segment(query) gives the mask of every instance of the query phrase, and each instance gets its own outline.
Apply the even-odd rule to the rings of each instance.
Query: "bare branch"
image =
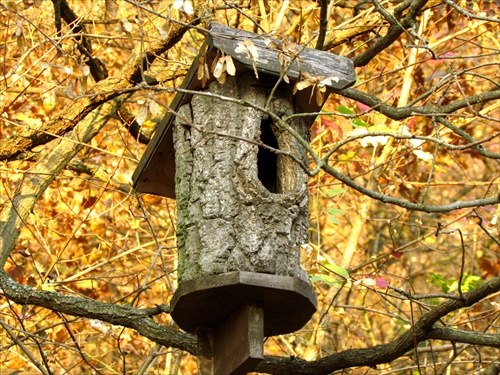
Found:
[[[256,371],[270,373],[277,375],[324,375],[329,374],[335,371],[357,366],[365,366],[374,367],[379,364],[386,363],[398,358],[414,348],[414,340],[418,343],[432,338],[441,339],[453,338],[457,342],[461,342],[460,337],[464,342],[496,347],[500,346],[500,335],[489,335],[479,344],[481,335],[474,333],[466,334],[456,330],[444,329],[434,326],[439,320],[448,314],[459,309],[472,306],[491,294],[500,291],[500,277],[498,277],[468,293],[463,294],[463,300],[453,300],[445,302],[426,313],[417,321],[411,330],[407,331],[390,343],[362,349],[351,349],[314,361],[309,362],[295,357],[290,358],[268,357],[257,366]]]
[[[170,327],[156,323],[151,317],[151,311],[147,309],[141,309],[96,301],[88,299],[78,298],[54,292],[37,290],[17,283],[13,280],[2,270],[0,274],[0,289],[8,299],[22,305],[34,305],[44,307],[59,312],[71,315],[100,320],[112,324],[134,329],[139,333],[153,341],[167,347],[172,346],[194,354],[196,350],[196,340],[193,336]]]

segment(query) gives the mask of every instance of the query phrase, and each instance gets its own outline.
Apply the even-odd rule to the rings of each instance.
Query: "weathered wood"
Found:
[[[195,279],[182,282],[171,301],[172,317],[179,327],[188,332],[195,333],[200,329],[209,330],[217,326],[248,301],[259,301],[263,306],[265,315],[264,326],[264,335],[269,336],[293,332],[301,328],[310,318],[316,310],[316,296],[309,283],[296,277],[280,276],[260,273],[244,272],[238,271]]]
[[[308,203],[307,176],[294,161],[284,155],[261,153],[260,171],[258,167],[259,147],[252,142],[260,141],[261,134],[272,132],[280,149],[293,153],[300,160],[307,162],[305,151],[294,137],[269,119],[267,115],[254,109],[206,96],[194,96],[191,103],[182,107],[174,131],[177,170],[176,181],[177,210],[178,214],[177,231],[179,254],[179,278],[181,282],[192,279],[234,271],[258,272],[276,275],[298,277],[307,281],[308,275],[299,265],[299,246],[308,242]],[[251,73],[229,79],[224,86],[214,82],[209,86],[212,93],[243,99],[263,106],[268,97],[268,89],[257,87]],[[287,92],[279,91],[273,103],[273,110],[284,115],[294,114],[291,98]],[[292,124],[298,133],[306,138],[306,127],[300,118],[295,118]]]
[[[284,51],[292,61],[286,74],[293,80],[297,80],[304,72],[313,77],[331,78],[325,86],[334,89],[342,89],[352,84],[355,80],[354,69],[351,60],[334,54],[297,45],[294,45],[293,50],[286,50],[281,41],[267,36],[225,26],[215,22],[210,26],[211,44],[224,54],[229,55],[247,67],[251,71],[255,69],[260,72],[279,77],[283,70],[279,56]],[[250,40],[255,47],[257,54],[256,58],[251,58],[244,48],[240,48],[245,40]],[[268,45],[271,40],[275,46]],[[295,52],[298,57],[293,56]]]
[[[200,374],[243,374],[253,369],[262,358],[262,337],[292,332],[301,328],[316,310],[316,298],[307,274],[299,264],[301,244],[308,243],[308,177],[298,164],[307,165],[307,157],[304,146],[272,116],[285,118],[301,112],[311,116],[294,117],[286,123],[302,141],[307,138],[308,129],[331,90],[344,88],[354,83],[355,77],[352,64],[348,59],[322,52],[288,45],[270,47],[267,37],[213,23],[208,37],[182,85],[171,106],[172,111],[164,118],[133,177],[137,191],[164,195],[177,198],[177,241],[179,252],[179,286],[171,302],[173,320],[185,331],[198,333]],[[211,67],[221,56],[232,56],[237,72],[235,77],[229,76],[223,85],[216,82],[212,72],[202,79],[197,73],[199,63]],[[309,79],[310,86],[293,95],[294,80]],[[326,87],[325,96],[312,97],[317,83]],[[276,84],[285,72],[292,82]],[[207,83],[208,89],[204,96],[193,92],[205,89]],[[290,66],[282,64],[287,58]],[[172,158],[175,147],[175,164]]]
[[[255,369],[256,365],[262,361],[264,357],[263,349],[264,335],[264,310],[261,304],[247,301],[243,304],[223,321],[220,325],[213,329],[207,330],[198,330],[198,371],[199,375],[245,375]]]

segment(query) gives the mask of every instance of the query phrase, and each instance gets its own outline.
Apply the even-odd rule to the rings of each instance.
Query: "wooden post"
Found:
[[[263,359],[264,321],[264,311],[262,304],[253,302],[246,302],[229,316],[221,325],[212,330],[198,330],[198,343],[199,375],[216,375],[220,374],[241,375],[245,375],[253,370],[258,363]]]

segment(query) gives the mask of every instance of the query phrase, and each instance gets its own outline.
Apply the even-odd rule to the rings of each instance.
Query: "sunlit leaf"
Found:
[[[339,225],[340,223],[340,221],[333,215],[328,215],[328,218],[331,223],[335,225]]]
[[[236,72],[236,69],[233,60],[231,56],[227,55],[225,59],[226,66],[226,70],[229,75],[234,76],[235,76]]]
[[[305,80],[297,82],[296,87],[298,91],[304,90],[304,89],[313,85],[314,85],[314,83],[308,80]]]
[[[25,113],[19,112],[15,114],[15,118],[18,120],[23,122],[30,127],[35,128],[37,128],[41,126],[42,122],[42,120],[38,118],[32,118],[28,116]]]
[[[148,119],[149,115],[149,110],[147,105],[145,104],[143,104],[140,108],[137,114],[136,118],[136,122],[140,125],[141,125]]]
[[[328,208],[327,211],[329,214],[336,215],[345,215],[345,212],[339,209],[335,208]]]
[[[310,280],[312,283],[317,282],[323,282],[332,285],[340,285],[341,283],[342,282],[329,275],[324,275],[320,274],[318,275],[314,275],[310,276]]]
[[[173,7],[189,15],[195,14],[194,13],[194,11],[193,6],[190,0],[174,0]]]
[[[322,106],[324,101],[324,86],[322,90],[322,88],[317,86],[315,89],[315,93],[316,103],[319,105],[317,106]]]
[[[356,152],[354,151],[349,151],[345,154],[341,154],[337,156],[338,160],[342,163],[340,164],[346,163],[353,161],[356,155]]]
[[[339,188],[338,188],[330,190],[326,190],[325,193],[328,196],[335,196],[343,193],[346,192],[346,189],[341,187]]]
[[[335,264],[333,264],[325,262],[324,264],[323,262],[323,267],[327,270],[332,272],[344,278],[345,279],[349,279],[350,276],[349,275],[348,271],[344,268]]]
[[[342,114],[349,115],[354,115],[355,112],[351,109],[345,106],[345,105],[341,105],[337,107],[337,111]]]
[[[215,78],[219,78],[224,71],[225,71],[225,59],[221,57],[218,60],[213,71],[213,74]]]
[[[350,120],[354,127],[362,127],[366,128],[370,126],[370,125],[361,119],[357,118],[354,118]]]
[[[121,18],[120,20],[122,24],[122,26],[125,32],[130,33],[132,32],[133,28],[132,24],[129,22],[127,18]]]

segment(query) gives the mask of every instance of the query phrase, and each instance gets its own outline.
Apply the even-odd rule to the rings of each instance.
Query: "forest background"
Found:
[[[356,69],[356,85],[332,94],[312,127],[309,141],[310,243],[302,249],[304,261],[318,296],[318,311],[300,332],[268,338],[265,343],[266,358],[256,370],[276,374],[325,374],[333,372],[359,374],[416,374],[499,373],[498,353],[500,214],[500,55],[498,1],[409,0],[399,1],[200,0],[168,1],[23,0],[0,3],[0,249],[0,373],[87,374],[196,374],[196,338],[176,329],[168,313],[170,299],[176,288],[175,200],[149,195],[137,195],[130,186],[132,173],[205,38],[208,22],[214,21],[351,58]],[[316,96],[322,96],[321,80],[311,80]]]

